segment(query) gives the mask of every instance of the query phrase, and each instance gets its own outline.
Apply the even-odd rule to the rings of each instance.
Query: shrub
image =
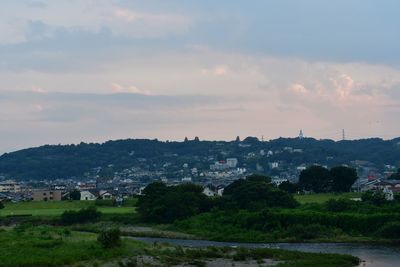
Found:
[[[330,235],[332,231],[326,227],[318,224],[300,225],[296,225],[290,226],[287,230],[289,236],[294,237],[297,239],[304,240],[326,237]]]
[[[121,246],[121,233],[119,229],[108,229],[110,230],[105,230],[101,232],[98,236],[97,240],[99,241],[103,248],[107,248],[107,249],[116,247]]]
[[[346,199],[337,199],[339,200],[333,199],[331,199],[325,203],[327,211],[336,212],[340,212],[347,211],[351,210],[354,205],[356,204],[354,201]]]
[[[378,206],[380,206],[388,202],[386,199],[385,194],[381,191],[368,191],[364,193],[363,193],[361,197],[362,201],[365,202]]]
[[[4,205],[0,200],[0,209],[4,209],[5,206]]]
[[[101,212],[97,211],[98,210],[94,207],[87,207],[89,208],[85,208],[78,211],[65,211],[61,216],[61,223],[67,225],[78,223],[91,222],[97,221],[101,215]]]
[[[400,239],[400,222],[391,222],[384,224],[378,231],[378,235],[385,238],[394,239]]]

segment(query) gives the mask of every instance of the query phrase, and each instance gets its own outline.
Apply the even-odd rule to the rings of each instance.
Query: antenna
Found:
[[[299,139],[303,139],[304,137],[304,135],[302,129],[301,129],[298,137]]]
[[[345,130],[343,128],[342,131],[342,141],[346,140]]]

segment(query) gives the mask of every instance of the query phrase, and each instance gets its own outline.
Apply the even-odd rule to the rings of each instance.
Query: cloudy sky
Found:
[[[396,0],[338,0],[332,1],[310,0],[201,0],[6,0],[1,0],[0,6],[0,153],[36,145],[101,141],[123,138],[158,138],[162,140],[182,140],[185,136],[203,139],[233,140],[236,136],[263,136],[267,139],[283,136],[296,136],[301,128],[308,137],[340,139],[344,128],[349,139],[377,136],[387,139],[400,135],[400,29],[400,2]]]

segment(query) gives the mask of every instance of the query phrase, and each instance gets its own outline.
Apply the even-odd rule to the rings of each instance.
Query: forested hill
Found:
[[[252,170],[258,165],[268,169],[268,163],[274,161],[282,162],[288,166],[317,163],[331,166],[350,162],[356,160],[373,162],[380,169],[385,164],[400,166],[400,138],[389,140],[383,140],[378,138],[348,141],[317,140],[310,138],[282,138],[263,142],[253,137],[249,137],[241,141],[208,141],[190,140],[182,142],[162,142],[157,140],[135,139],[109,141],[102,144],[89,143],[82,143],[78,145],[47,145],[35,148],[31,148],[5,154],[0,157],[0,175],[7,178],[26,179],[82,178],[98,167],[111,169],[115,172],[134,167],[149,171],[163,170],[167,172],[178,172],[185,163],[200,170],[208,169],[214,161],[234,157],[239,159],[239,166]],[[303,151],[295,154],[289,148]],[[268,151],[275,153],[268,156]]]

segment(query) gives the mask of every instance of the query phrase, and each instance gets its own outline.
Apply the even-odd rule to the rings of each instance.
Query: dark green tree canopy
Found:
[[[282,182],[278,187],[279,189],[289,193],[292,194],[293,194],[299,191],[298,185],[290,182],[288,181],[284,181],[286,182]]]
[[[357,173],[355,169],[343,166],[339,166],[331,169],[330,172],[331,175],[333,180],[333,185],[332,191],[337,192],[346,192],[350,191],[351,187],[358,178]]]
[[[331,174],[327,168],[320,166],[314,165],[301,172],[299,179],[299,185],[301,189],[308,191],[312,191],[316,193],[328,192],[331,190],[333,181]]]
[[[363,193],[361,197],[362,201],[368,203],[378,206],[380,206],[388,202],[386,199],[385,194],[381,191],[368,191],[364,193]]]
[[[211,200],[206,197],[202,192],[203,191],[202,187],[192,184],[185,184],[169,187],[162,183],[156,182],[147,186],[143,192],[143,195],[139,197],[137,205],[137,210],[144,220],[152,222],[163,223],[170,223],[176,221],[174,220],[183,219],[210,210],[211,206]]]
[[[358,178],[357,173],[355,169],[343,166],[334,167],[329,170],[327,168],[320,166],[312,166],[301,172],[299,179],[299,185],[302,190],[311,191],[316,193],[333,192],[346,192],[350,191],[351,187]]]
[[[255,210],[272,207],[294,207],[298,204],[290,194],[277,188],[271,184],[271,179],[268,177],[260,175],[253,175],[244,179],[240,179],[227,186],[224,191],[224,196],[227,201],[231,201],[240,208],[243,209]]]

